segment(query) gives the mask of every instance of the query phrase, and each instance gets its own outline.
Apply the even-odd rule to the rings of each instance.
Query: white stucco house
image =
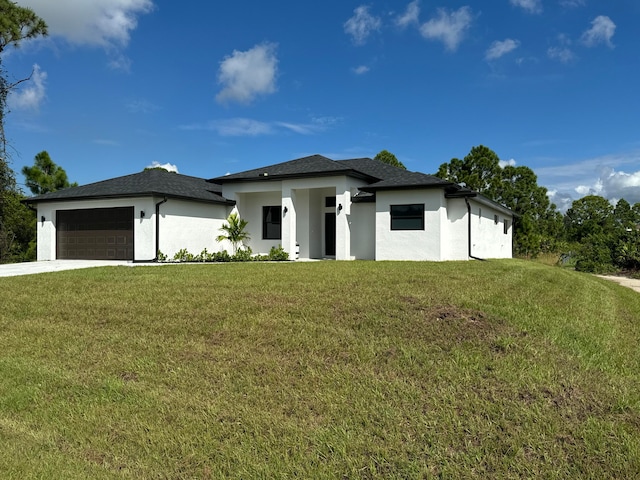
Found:
[[[274,246],[282,245],[292,258],[318,258],[388,260],[464,260],[474,258],[510,258],[512,254],[513,211],[471,190],[427,174],[409,171],[367,158],[334,161],[319,154],[208,180],[155,169],[37,196],[25,200],[37,209],[37,257],[39,261],[59,259],[113,259],[135,261],[155,261],[159,250],[170,258],[182,248],[196,254],[206,248],[210,252],[230,249],[230,245],[215,240],[229,213],[236,212],[247,221],[251,240],[247,243],[255,253],[266,253]]]

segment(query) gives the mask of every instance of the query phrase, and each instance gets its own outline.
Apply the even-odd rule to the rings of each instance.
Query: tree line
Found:
[[[624,199],[620,199],[614,207],[608,200],[600,196],[590,195],[574,201],[564,216],[550,200],[547,189],[537,184],[537,176],[529,167],[508,165],[501,167],[498,155],[488,147],[481,145],[472,148],[469,154],[462,159],[454,158],[449,162],[441,164],[435,176],[464,185],[509,208],[516,214],[513,222],[514,232],[514,255],[531,258],[544,253],[556,253],[562,262],[571,263],[577,270],[595,273],[604,273],[619,270],[640,270],[640,202],[632,206]]]

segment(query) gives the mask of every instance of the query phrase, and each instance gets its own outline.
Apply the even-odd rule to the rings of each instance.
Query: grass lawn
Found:
[[[640,469],[640,294],[602,279],[533,262],[513,260],[481,262],[347,262],[179,265],[156,267],[110,267],[0,279],[0,478],[470,478],[636,478]]]

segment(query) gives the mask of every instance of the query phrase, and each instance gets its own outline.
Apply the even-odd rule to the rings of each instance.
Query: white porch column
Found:
[[[295,201],[295,191],[287,186],[283,185],[282,190],[282,211],[281,209],[282,218],[281,233],[282,247],[289,255],[289,260],[295,260],[296,244],[296,233],[297,227]]]
[[[351,244],[351,235],[349,221],[349,217],[351,209],[351,193],[346,181],[346,176],[336,186],[336,260],[352,260],[350,248]]]

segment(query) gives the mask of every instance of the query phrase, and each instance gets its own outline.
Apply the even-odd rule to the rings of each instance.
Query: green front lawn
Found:
[[[598,278],[531,262],[513,261],[427,263],[413,262],[348,262],[173,265],[158,267],[112,267],[0,279],[0,478],[468,478],[634,478],[640,471],[640,294]]]

